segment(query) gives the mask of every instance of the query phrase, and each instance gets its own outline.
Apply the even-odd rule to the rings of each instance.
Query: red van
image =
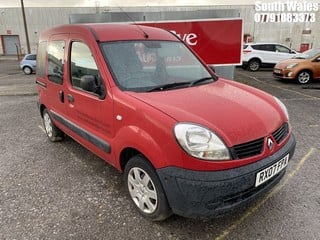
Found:
[[[158,28],[126,24],[87,24],[59,26],[43,32],[40,37],[37,59],[37,78],[40,112],[48,138],[53,142],[62,140],[65,133],[122,172],[132,201],[142,215],[154,221],[164,220],[173,213],[187,217],[214,217],[225,213],[247,203],[271,188],[284,176],[288,162],[293,155],[296,141],[291,131],[287,109],[280,100],[266,93],[248,86],[216,76],[194,52],[172,33]]]

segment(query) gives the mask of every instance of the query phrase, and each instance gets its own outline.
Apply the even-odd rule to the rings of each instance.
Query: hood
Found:
[[[218,81],[208,84],[195,87],[160,92],[140,93],[129,93],[134,97],[150,105],[173,118],[178,122],[190,122],[204,126],[212,130],[222,138],[228,146],[231,146],[250,141],[266,136],[273,132],[283,123],[285,116],[276,102],[273,97],[257,89],[228,80],[219,79]]]
[[[275,68],[280,68],[280,69],[284,68],[290,64],[304,62],[302,61],[306,61],[306,59],[295,59],[291,58],[293,59],[288,59],[281,61],[280,62],[276,64]]]

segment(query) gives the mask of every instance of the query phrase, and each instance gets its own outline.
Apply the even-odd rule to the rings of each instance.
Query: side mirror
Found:
[[[89,92],[93,92],[93,93],[97,90],[97,86],[98,87],[96,83],[95,78],[93,75],[85,75],[81,77],[80,86],[80,88],[84,90]]]
[[[80,86],[80,88],[86,91],[94,93],[99,95],[99,98],[102,99],[104,98],[106,93],[105,94],[105,89],[103,85],[104,84],[98,84],[98,82],[95,76],[91,75],[85,75],[81,77]]]

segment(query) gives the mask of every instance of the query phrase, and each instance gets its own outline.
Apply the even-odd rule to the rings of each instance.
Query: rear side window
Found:
[[[47,43],[46,41],[44,42],[40,42],[38,48],[37,56],[36,73],[38,77],[45,77],[45,72],[46,54]]]
[[[66,42],[58,40],[60,41],[52,41],[49,43],[48,50],[48,79],[53,82],[60,84],[62,84],[63,80],[63,73],[64,55],[65,43]]]
[[[275,48],[273,44],[262,44],[258,45],[252,45],[252,48],[256,50],[267,51],[275,51]]]
[[[28,55],[26,58],[26,60],[36,60],[36,55],[34,54],[32,55]]]
[[[285,47],[280,45],[276,45],[276,50],[277,52],[290,53],[290,49],[289,49]]]

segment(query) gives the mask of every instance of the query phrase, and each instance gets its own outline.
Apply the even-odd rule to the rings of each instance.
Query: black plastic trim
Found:
[[[286,168],[268,181],[257,187],[255,187],[256,174],[260,171],[275,163],[288,154],[290,158],[293,156],[295,148],[296,142],[294,135],[292,134],[287,142],[279,151],[268,157],[248,165],[232,169],[217,171],[198,171],[188,170],[177,167],[168,167],[156,170],[161,181],[170,206],[172,210],[175,214],[187,217],[200,218],[216,217],[227,213],[249,203],[256,198],[270,190],[273,186],[281,180],[285,173]]]
[[[111,153],[111,147],[109,143],[103,140],[91,133],[87,131],[75,124],[61,116],[55,112],[54,111],[50,111],[50,112],[55,120],[62,124],[80,136],[99,148],[108,154]]]

